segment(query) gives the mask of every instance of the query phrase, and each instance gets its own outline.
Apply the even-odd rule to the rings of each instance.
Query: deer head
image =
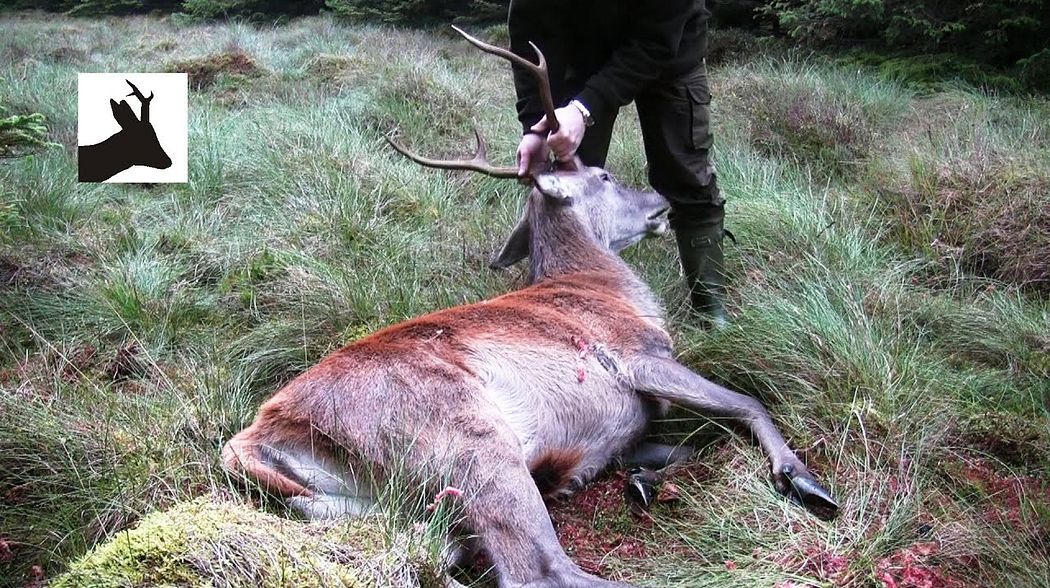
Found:
[[[584,166],[578,159],[568,164],[548,164],[546,171],[532,172],[525,178],[519,178],[517,167],[494,167],[488,161],[486,143],[479,130],[475,128],[477,146],[472,159],[448,160],[434,159],[416,155],[388,136],[387,141],[403,155],[424,166],[445,169],[469,170],[500,178],[526,179],[533,187],[526,204],[521,219],[489,266],[495,269],[508,267],[530,255],[536,256],[544,253],[553,236],[538,237],[548,229],[555,228],[574,235],[587,237],[591,243],[601,245],[605,250],[616,253],[646,237],[663,234],[668,230],[667,212],[669,208],[667,200],[657,193],[637,191],[619,185],[607,171],[601,168]],[[548,122],[552,121],[550,132],[556,132],[558,127],[545,58],[539,48],[530,43],[538,58],[538,63],[534,64],[505,49],[482,42],[458,28],[453,28],[482,51],[500,56],[523,67],[537,79]]]
[[[150,120],[150,103],[154,97],[153,91],[147,99],[130,80],[125,80],[133,91],[127,96],[134,96],[141,102],[141,115],[138,119],[125,99],[118,103],[110,98],[111,109],[114,118],[122,129],[118,134],[126,148],[123,152],[130,156],[130,162],[128,166],[139,165],[160,169],[166,169],[172,165],[170,157],[166,154],[157,137],[156,132]]]
[[[533,187],[520,220],[502,248],[490,263],[490,267],[498,269],[509,267],[528,256],[541,254],[546,240],[535,238],[533,226],[557,224],[589,238],[609,251],[616,253],[644,238],[664,234],[668,229],[667,211],[669,206],[667,200],[657,193],[631,190],[618,184],[607,170],[596,167],[580,166],[572,170],[553,171],[536,174],[532,177]]]

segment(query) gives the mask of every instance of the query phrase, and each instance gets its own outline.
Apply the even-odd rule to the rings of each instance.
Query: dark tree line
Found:
[[[1045,53],[1050,44],[1050,0],[982,0],[978,1],[942,0],[765,0],[756,8],[760,13],[774,19],[782,31],[794,38],[813,44],[839,44],[862,41],[879,41],[889,48],[955,52],[978,56],[998,65],[1012,65],[1043,53],[1043,60],[1050,56]],[[742,0],[718,0],[719,4],[740,4]]]
[[[717,24],[762,29],[770,33],[788,36],[801,44],[843,46],[858,44],[894,51],[960,54],[994,66],[1025,70],[1050,79],[1050,0],[708,0]],[[504,17],[509,0],[308,0],[289,2],[265,0],[0,0],[0,9],[36,8],[86,16],[109,14],[150,13],[181,13],[197,19],[242,18],[265,20],[327,11],[350,20],[365,20],[396,24],[430,24],[460,20],[500,22]]]
[[[349,19],[404,24],[418,24],[464,17],[474,20],[500,20],[505,14],[508,0],[303,0],[292,2],[268,0],[0,0],[0,9],[38,9],[63,12],[80,16],[120,15],[138,13],[181,13],[200,19],[218,19],[235,17],[261,19],[314,14],[324,10]]]

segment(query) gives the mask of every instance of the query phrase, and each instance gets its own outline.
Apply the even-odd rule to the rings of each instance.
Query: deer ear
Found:
[[[490,262],[489,267],[492,269],[504,269],[520,261],[528,256],[529,252],[530,229],[526,213],[513,230],[499,253]]]
[[[126,101],[122,100],[119,104],[110,98],[111,109],[115,120],[123,128],[127,128],[139,122],[133,111]]]
[[[571,200],[583,194],[589,177],[588,175],[579,173],[565,174],[548,173],[535,176],[536,187],[546,197],[564,201]]]

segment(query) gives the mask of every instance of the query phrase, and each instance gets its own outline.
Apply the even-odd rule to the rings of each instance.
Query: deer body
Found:
[[[560,483],[552,492],[581,486],[639,439],[653,413],[652,402],[637,394],[625,376],[623,356],[644,351],[670,355],[668,336],[644,319],[620,297],[601,290],[607,283],[598,275],[576,275],[573,279],[554,280],[482,303],[450,309],[389,327],[339,350],[289,384],[264,405],[255,424],[240,435],[280,450],[333,446],[351,451],[349,470],[368,469],[373,473],[387,463],[398,463],[405,452],[431,445],[455,455],[462,454],[497,472],[506,467],[554,468]],[[514,457],[511,464],[485,444],[489,438],[500,438]],[[478,444],[455,437],[464,430],[478,439]],[[613,329],[607,324],[610,316],[619,322]],[[440,470],[440,461],[429,465]]]
[[[529,257],[529,286],[490,300],[443,310],[394,325],[345,346],[299,376],[264,403],[253,423],[233,437],[223,449],[223,467],[284,498],[308,516],[318,518],[367,512],[387,479],[406,477],[424,492],[434,493],[447,484],[459,489],[462,524],[489,553],[502,587],[595,587],[615,585],[580,570],[562,550],[543,502],[544,495],[573,492],[618,457],[642,456],[661,463],[675,454],[639,444],[652,417],[674,404],[721,417],[733,418],[746,425],[767,453],[777,488],[811,506],[835,508],[835,504],[788,446],[763,407],[755,399],[732,392],[697,375],[673,359],[671,339],[664,328],[662,311],[651,291],[616,254],[643,237],[666,233],[668,203],[661,195],[622,188],[604,170],[576,165],[574,169],[533,173],[524,215],[491,265],[502,268]],[[481,135],[475,159],[449,162],[419,158],[396,144],[397,149],[423,165],[475,170],[501,177],[514,177],[517,170],[492,168],[485,158]]]

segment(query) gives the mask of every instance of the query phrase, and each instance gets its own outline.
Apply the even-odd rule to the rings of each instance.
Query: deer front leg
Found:
[[[631,377],[634,388],[641,393],[713,416],[732,418],[747,425],[770,459],[775,486],[780,492],[798,500],[807,508],[821,514],[833,514],[839,506],[809,472],[807,468],[788,446],[764,407],[754,398],[728,390],[696,374],[673,359],[650,356],[643,356],[631,362]]]
[[[464,493],[465,499],[463,512],[465,522],[474,532],[488,552],[498,573],[500,588],[520,587],[525,588],[632,588],[628,585],[604,580],[584,572],[572,562],[562,549],[541,496],[524,463],[489,462],[472,484],[468,481]]]
[[[458,498],[463,527],[487,552],[497,574],[500,588],[630,588],[623,584],[607,581],[584,572],[570,559],[561,546],[540,492],[532,478],[519,442],[503,419],[484,413],[483,409],[464,415],[451,415],[433,430],[424,429],[417,437],[416,447],[405,456],[412,470],[421,472],[434,471],[435,464],[448,473],[448,483],[459,490]],[[457,423],[456,429],[449,429],[446,423]]]

